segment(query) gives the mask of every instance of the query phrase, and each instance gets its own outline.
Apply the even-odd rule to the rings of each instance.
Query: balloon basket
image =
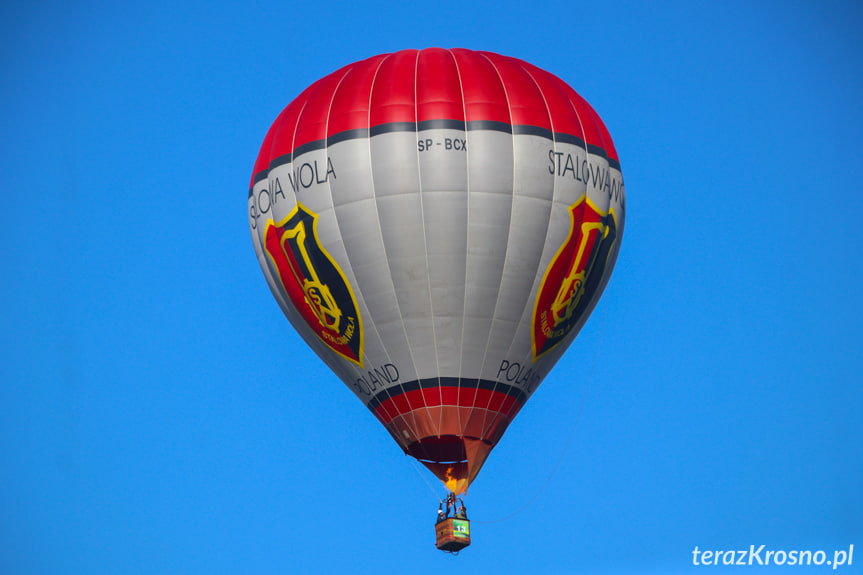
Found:
[[[470,520],[464,519],[450,517],[436,523],[436,546],[439,550],[455,553],[470,545],[471,541],[470,536]]]

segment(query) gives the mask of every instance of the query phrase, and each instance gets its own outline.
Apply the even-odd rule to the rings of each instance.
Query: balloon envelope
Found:
[[[466,489],[514,417],[581,329],[607,283],[619,249],[624,225],[625,195],[618,157],[607,129],[592,108],[561,79],[523,61],[486,52],[436,48],[379,55],[344,67],[312,84],[282,111],[267,133],[255,166],[249,192],[249,222],[257,257],[276,300],[294,328],[384,426],[404,451],[421,461],[457,494]]]

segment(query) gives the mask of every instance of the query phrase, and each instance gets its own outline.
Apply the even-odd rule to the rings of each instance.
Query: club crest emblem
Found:
[[[584,196],[569,208],[571,225],[568,237],[552,260],[543,277],[534,307],[532,326],[532,344],[534,360],[551,350],[567,336],[582,316],[594,297],[604,273],[617,233],[616,219],[613,211],[605,214]]]
[[[280,222],[267,221],[265,231],[265,250],[276,267],[281,283],[294,306],[322,341],[342,357],[362,366],[362,326],[355,297],[341,269],[320,244],[317,233],[317,215],[298,203],[288,216]]]

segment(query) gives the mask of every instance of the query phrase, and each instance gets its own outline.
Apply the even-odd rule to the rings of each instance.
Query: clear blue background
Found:
[[[857,547],[853,565],[837,572],[863,573],[863,429],[861,276],[863,6],[856,2],[379,2],[162,2],[7,2],[0,4],[0,566],[2,574],[472,573],[693,573],[726,569],[692,566],[692,549],[822,549]],[[442,488],[404,456],[377,421],[298,339],[272,299],[254,256],[246,219],[248,182],[259,145],[271,121],[307,84],[345,64],[382,52],[432,46],[484,49],[525,59],[564,78],[598,110],[616,140],[628,192],[625,238],[609,288],[582,335],[510,427],[468,495],[475,543],[455,559],[434,549],[433,520]],[[760,567],[753,572],[828,572],[830,567]]]

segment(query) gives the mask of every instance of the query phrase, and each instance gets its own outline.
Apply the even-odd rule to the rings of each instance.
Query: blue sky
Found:
[[[858,298],[863,236],[855,219],[861,212],[863,51],[863,10],[856,2],[599,3],[486,2],[378,3],[66,3],[10,1],[0,6],[0,258],[0,572],[12,574],[358,573],[467,571],[482,573],[643,573],[738,572],[740,567],[693,566],[693,549],[825,550],[857,548],[853,564],[837,572],[863,573],[863,392],[860,385],[863,314]],[[627,187],[627,220],[622,249],[608,290],[577,341],[512,424],[468,494],[475,543],[456,558],[441,554],[433,546],[433,518],[442,489],[399,450],[375,419],[305,346],[277,309],[254,257],[245,215],[248,184],[257,150],[271,121],[307,84],[347,63],[383,52],[432,46],[486,49],[526,60],[559,75],[594,105],[614,137]],[[827,572],[822,567],[750,566],[754,572]]]

